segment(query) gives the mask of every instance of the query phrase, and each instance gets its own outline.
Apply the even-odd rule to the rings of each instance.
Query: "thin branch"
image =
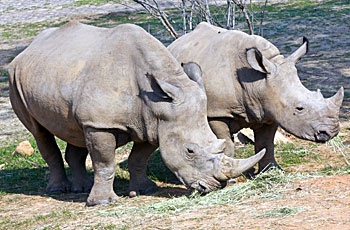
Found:
[[[252,35],[254,34],[252,24],[247,11],[245,6],[245,2],[244,4],[241,0],[240,1],[234,0],[233,1],[240,9],[243,13],[247,23],[251,36]]]
[[[261,17],[259,29],[259,35],[262,36],[263,36],[263,23],[265,12],[266,7],[268,0],[265,0],[265,3],[263,9],[261,11]],[[260,9],[261,9],[260,5],[260,1],[259,4]]]
[[[153,0],[154,6],[147,0],[132,0],[135,2],[139,4],[145,8],[151,15],[159,19],[163,25],[167,30],[172,37],[173,39],[177,39],[179,37],[177,33],[169,21],[168,22],[167,16],[160,8],[158,3],[157,0]]]

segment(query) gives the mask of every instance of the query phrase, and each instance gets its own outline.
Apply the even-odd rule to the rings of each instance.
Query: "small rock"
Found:
[[[136,197],[137,195],[136,191],[130,191],[129,193],[129,197],[132,198]]]
[[[23,156],[30,156],[34,153],[34,149],[33,148],[29,142],[30,141],[24,141],[20,143],[19,143],[16,148],[14,152],[12,154],[13,156],[16,152],[17,153]]]
[[[277,131],[275,135],[274,142],[274,144],[284,144],[291,143],[291,140],[280,132],[281,131]]]
[[[238,133],[234,135],[234,140],[239,142],[243,144],[254,144],[254,131],[248,128],[243,128],[245,129],[241,129]],[[291,143],[291,140],[279,130],[275,133],[274,144],[282,144]]]

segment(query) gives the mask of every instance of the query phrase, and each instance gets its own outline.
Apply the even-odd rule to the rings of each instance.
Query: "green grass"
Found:
[[[278,145],[275,151],[275,154],[281,158],[281,167],[286,167],[291,165],[295,165],[307,162],[310,162],[312,158],[313,159],[315,160],[319,157],[314,153],[309,150],[302,147],[296,146],[293,144],[287,144],[283,145]]]
[[[252,218],[261,218],[263,219],[268,218],[285,217],[298,214],[304,210],[304,209],[305,208],[284,206],[285,207],[279,207],[261,214],[253,215]]]
[[[104,0],[79,0],[77,1],[76,1],[71,5],[75,6],[92,5],[98,6],[103,5],[108,3],[112,3],[116,1]]]

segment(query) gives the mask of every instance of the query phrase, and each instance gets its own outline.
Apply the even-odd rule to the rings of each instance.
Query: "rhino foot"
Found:
[[[74,193],[88,193],[90,192],[93,185],[93,180],[87,177],[88,178],[86,178],[82,180],[76,180],[72,182],[72,186],[71,191]]]
[[[147,178],[148,179],[143,180],[142,183],[134,183],[130,182],[129,189],[129,197],[135,197],[139,195],[147,195],[156,192],[158,189],[157,185],[154,182]]]
[[[116,203],[118,200],[118,196],[116,194],[112,194],[106,197],[107,196],[91,196],[91,194],[90,194],[85,205],[89,207],[97,205],[107,205],[112,203]]]
[[[268,165],[263,166],[259,164],[259,169],[257,174],[262,173],[272,168],[276,168],[282,171],[284,171],[278,164],[277,162],[271,162],[267,164]]]
[[[55,193],[67,193],[71,191],[71,185],[67,178],[64,180],[57,182],[49,182],[49,183],[46,188],[46,193],[50,193],[48,194]]]
[[[244,175],[246,178],[251,180],[255,178],[258,174],[265,172],[270,169],[272,168],[276,168],[282,171],[284,171],[276,162],[274,163],[270,163],[266,166],[262,168],[261,169],[259,165],[259,169],[257,173],[255,173],[255,168],[252,168],[245,172]]]
[[[243,173],[244,177],[250,180],[254,179],[258,173],[255,173],[255,168],[252,168],[247,171]]]

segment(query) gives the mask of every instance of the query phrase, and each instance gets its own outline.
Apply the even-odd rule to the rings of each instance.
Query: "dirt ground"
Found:
[[[202,206],[198,208],[170,214],[162,213],[133,213],[122,215],[123,210],[142,204],[151,204],[189,194],[182,185],[159,183],[160,190],[150,196],[142,196],[132,199],[122,195],[118,204],[113,205],[87,208],[84,204],[88,194],[68,194],[53,196],[49,196],[44,193],[33,195],[20,193],[0,195],[0,229],[332,229],[337,230],[350,229],[350,175],[346,175],[327,176],[295,180],[287,185],[281,185],[274,189],[281,191],[275,196],[259,195],[247,198],[238,203],[220,205]],[[330,19],[327,27],[319,27],[309,34],[316,43],[310,56],[298,67],[304,74],[302,78],[305,83],[323,89],[330,94],[340,85],[345,85],[345,90],[347,97],[341,112],[341,133],[345,151],[349,152],[350,141],[349,104],[349,67],[349,37],[342,37],[342,31],[349,31],[349,22],[340,22],[341,26]],[[0,146],[4,146],[16,139],[30,137],[12,111],[8,96],[8,85],[4,74],[0,79]],[[330,146],[324,144],[313,147],[313,152],[323,156],[321,161],[307,162],[288,167],[288,171],[308,173],[317,171],[327,166],[337,167],[346,165],[340,152],[334,152]],[[0,69],[4,69],[7,63],[31,41],[32,37],[27,38],[7,40],[0,44]],[[322,35],[330,36],[335,33],[332,43],[327,47]],[[297,28],[297,24],[311,26],[304,17],[303,21],[298,21],[288,28]],[[308,146],[312,144],[290,137],[294,142],[301,146]],[[344,61],[335,64],[333,58],[339,58],[340,54],[344,56]],[[280,45],[286,44],[277,38],[270,37]],[[119,160],[125,160],[128,154],[122,154]],[[292,33],[288,35],[289,42],[294,38]],[[19,15],[24,14],[23,9],[18,11]],[[349,14],[344,18],[349,21]],[[325,78],[326,74],[334,77]],[[319,33],[318,37],[313,35]]]

